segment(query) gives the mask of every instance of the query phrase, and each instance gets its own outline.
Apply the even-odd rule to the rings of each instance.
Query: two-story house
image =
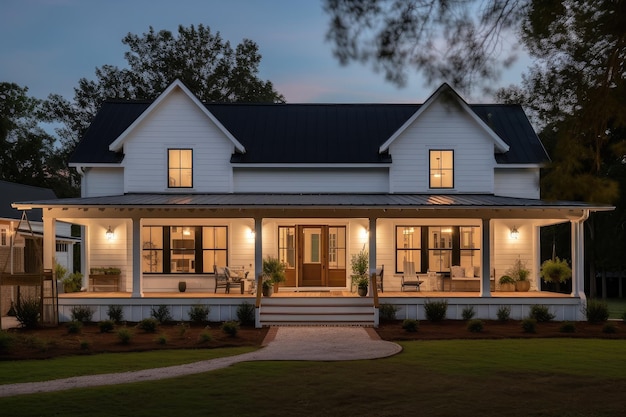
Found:
[[[64,295],[59,301],[62,321],[73,304],[92,305],[103,319],[107,304],[123,304],[128,321],[147,317],[152,305],[170,305],[175,316],[185,320],[188,307],[199,302],[211,305],[211,319],[232,319],[239,304],[248,301],[257,305],[257,325],[292,322],[360,322],[338,312],[349,303],[361,303],[367,313],[361,324],[376,325],[378,301],[398,305],[400,317],[422,318],[425,299],[442,298],[449,300],[449,318],[460,318],[460,306],[474,305],[478,317],[493,318],[501,305],[511,306],[512,317],[525,317],[530,304],[548,304],[560,319],[579,320],[584,297],[583,262],[583,224],[590,212],[612,208],[575,202],[541,201],[538,174],[549,158],[520,105],[470,105],[445,83],[422,104],[234,104],[202,103],[180,81],[175,81],[154,101],[112,101],[104,103],[69,163],[83,176],[81,198],[15,203],[15,208],[44,208],[44,251],[51,254],[56,221],[81,224],[85,231],[83,269],[114,266],[122,271],[119,281],[109,292],[95,291],[85,277],[89,292]],[[565,222],[571,223],[573,283],[571,294],[540,292],[540,227]],[[351,257],[364,249],[368,253],[370,273],[384,267],[384,291],[369,287],[370,295],[361,299],[351,290]],[[270,254],[286,264],[286,279],[277,296],[265,299],[249,291],[261,273],[263,259]],[[497,279],[519,258],[530,268],[531,292],[501,292]],[[216,288],[215,272],[226,266],[250,273],[244,287]],[[420,286],[405,288],[404,280],[422,281]],[[185,293],[179,292],[178,282],[185,281]],[[307,315],[305,304],[318,314]],[[343,305],[333,311],[332,302]]]

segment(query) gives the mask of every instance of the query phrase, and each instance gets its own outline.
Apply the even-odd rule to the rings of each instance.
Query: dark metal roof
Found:
[[[461,194],[451,195],[429,194],[273,194],[240,193],[236,194],[130,194],[82,198],[76,198],[42,201],[25,201],[16,204],[25,206],[40,207],[58,206],[65,207],[114,207],[209,208],[268,208],[297,207],[320,208],[410,208],[414,209],[437,208],[477,209],[482,208],[534,208],[538,209],[557,208],[569,208],[603,210],[609,210],[613,207],[602,205],[591,205],[583,202],[553,201],[496,196],[489,194]]]
[[[57,198],[54,192],[50,189],[2,181],[0,179],[0,218],[17,219],[18,221],[21,217],[21,211],[11,207],[11,203],[15,201],[32,200],[46,200],[51,201]],[[38,209],[28,213],[28,219],[34,221],[42,221],[42,210]]]
[[[420,104],[212,104],[204,105],[246,149],[246,154],[235,153],[230,160],[235,163],[380,163],[390,162],[393,155],[379,154],[378,149],[395,132],[420,108]],[[146,110],[151,103],[143,101],[110,101],[104,103],[70,159],[70,163],[119,163],[123,158],[122,154],[109,151],[108,146]],[[548,160],[547,154],[520,106],[510,105],[470,105],[471,109],[492,128],[497,135],[511,147],[508,153],[495,155],[499,163],[514,164],[541,163]]]

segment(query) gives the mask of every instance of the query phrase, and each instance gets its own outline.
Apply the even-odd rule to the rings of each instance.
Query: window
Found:
[[[66,243],[56,243],[56,252],[68,252],[68,244]]]
[[[4,229],[0,229],[0,246],[7,246],[7,229],[3,228]]]
[[[279,243],[278,247],[279,255],[279,259],[284,265],[285,263],[287,269],[295,269],[295,227],[291,226],[286,227],[282,226],[278,228],[279,238]]]
[[[445,226],[447,227],[428,227],[428,248],[429,252],[428,263],[429,270],[441,272],[444,271],[449,271],[452,264],[453,234],[453,227]]]
[[[226,226],[143,226],[142,231],[142,269],[144,273],[213,273],[213,265],[227,266],[228,254],[228,231]]]
[[[415,267],[415,271],[421,271],[421,228],[414,226],[396,226],[396,264],[397,272],[400,273],[404,272],[404,262],[413,262]]]
[[[478,227],[460,227],[460,266],[465,268],[466,272],[466,276],[473,276],[477,277],[480,276],[480,266],[481,262],[480,255],[480,235]]]
[[[191,188],[193,185],[193,155],[191,149],[168,149],[168,188]]]
[[[453,167],[454,165],[454,154],[452,150],[430,150],[430,188],[454,188],[454,183]]]
[[[342,226],[340,227],[329,227],[328,230],[329,241],[328,242],[329,248],[328,269],[346,269],[346,228]]]

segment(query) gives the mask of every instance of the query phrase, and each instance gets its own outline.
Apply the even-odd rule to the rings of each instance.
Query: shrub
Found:
[[[602,332],[606,334],[613,334],[617,332],[617,328],[615,324],[612,322],[609,322],[605,323],[602,329]]]
[[[521,325],[524,333],[534,333],[536,332],[536,328],[537,320],[533,318],[527,318],[523,320],[522,321]]]
[[[172,320],[171,314],[168,306],[166,305],[160,305],[155,308],[153,307],[151,310],[151,316],[155,319],[160,323],[165,323]]]
[[[182,322],[178,324],[179,333],[179,337],[183,339],[186,333],[189,328],[189,325],[186,323]]]
[[[222,331],[231,337],[235,337],[237,334],[239,329],[239,325],[238,322],[232,321],[228,321],[223,323],[221,327]]]
[[[392,304],[386,303],[381,303],[379,307],[379,313],[380,319],[389,321],[396,320],[396,314],[398,310],[398,307]]]
[[[41,304],[39,298],[27,298],[22,300],[18,304],[15,311],[16,313],[16,318],[21,325],[26,328],[34,328],[39,325],[39,321]]]
[[[447,300],[435,301],[431,301],[427,300],[424,304],[425,311],[426,317],[429,321],[433,322],[437,322],[443,320],[446,315],[448,304]]]
[[[9,333],[5,331],[0,330],[0,352],[3,352],[8,350],[15,341],[15,340],[14,336]]]
[[[465,307],[462,311],[462,317],[464,321],[470,320],[474,317],[475,313],[473,306],[467,306],[469,307]]]
[[[417,332],[419,328],[419,321],[414,319],[405,319],[402,324],[402,327],[405,331],[410,332]]]
[[[65,292],[77,292],[81,290],[82,284],[83,274],[79,272],[75,272],[70,274],[64,278],[62,280],[63,287]],[[61,268],[66,269],[62,267],[62,265]]]
[[[595,299],[588,299],[586,305],[583,310],[589,323],[595,323],[606,322],[609,317],[609,311],[608,304],[603,301]]]
[[[238,306],[237,311],[237,315],[239,322],[243,325],[254,325],[255,321],[255,309],[254,305],[244,302]]]
[[[126,327],[121,327],[123,328],[118,329],[117,333],[120,343],[125,345],[130,344],[133,334],[131,330]]]
[[[91,345],[90,341],[82,340],[80,342],[80,349],[82,350],[86,350],[90,349]]]
[[[103,320],[98,323],[99,329],[101,333],[109,333],[113,331],[115,323],[111,320]]]
[[[213,338],[210,332],[208,331],[203,331],[198,337],[199,344],[200,343],[205,343],[210,342]]]
[[[484,326],[484,322],[478,319],[474,319],[469,321],[467,325],[467,329],[471,332],[477,333],[482,332]]]
[[[536,320],[536,322],[548,322],[555,318],[555,315],[549,312],[549,307],[542,305],[532,305],[530,311],[529,318]]]
[[[116,323],[121,323],[123,319],[123,310],[122,306],[116,305],[110,305],[107,310],[107,314],[110,320],[111,320]]]
[[[83,325],[84,324],[80,321],[75,320],[68,322],[66,325],[69,334],[77,334],[81,332]]]
[[[159,324],[158,320],[154,318],[148,318],[141,320],[137,326],[137,327],[145,332],[149,333],[153,333],[157,331],[156,330]]]
[[[84,323],[87,322],[91,322],[93,316],[94,310],[88,306],[84,306],[78,305],[71,308],[71,317],[73,321],[79,321]]]
[[[565,333],[574,333],[576,329],[574,324],[570,322],[564,322],[560,327],[560,332]]]
[[[497,317],[499,321],[504,322],[508,321],[510,317],[510,310],[511,312],[510,306],[500,306],[500,307],[497,312]]]
[[[160,334],[157,338],[156,340],[158,344],[163,345],[167,344],[167,335],[163,334]]]
[[[210,309],[209,306],[197,304],[190,307],[188,314],[190,321],[196,323],[202,323],[207,322]]]
[[[626,310],[622,315],[621,317],[623,322],[626,323]]]

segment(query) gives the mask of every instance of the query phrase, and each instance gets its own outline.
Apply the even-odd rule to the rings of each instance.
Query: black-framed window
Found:
[[[453,258],[453,246],[458,247],[458,243],[454,237],[455,228],[450,226],[428,226],[428,269],[432,271],[441,272],[450,271],[452,265],[455,265]]]
[[[168,149],[168,188],[189,188],[193,187],[193,153],[192,149]]]
[[[7,236],[8,236],[6,228],[1,228],[0,231],[0,246],[8,246],[8,240]]]
[[[345,226],[328,226],[328,268],[331,269],[346,269],[346,230]]]
[[[415,271],[421,271],[422,258],[421,247],[421,226],[396,226],[396,265],[397,273],[403,273],[405,262],[413,262]]]
[[[228,226],[193,226],[142,226],[142,272],[147,273],[213,273],[213,266],[228,266]]]
[[[278,243],[279,260],[285,265],[287,269],[294,269],[296,266],[295,252],[296,248],[296,241],[295,226],[279,226],[278,231],[279,238]]]
[[[454,188],[454,150],[429,150],[429,187],[434,189],[447,188]]]

